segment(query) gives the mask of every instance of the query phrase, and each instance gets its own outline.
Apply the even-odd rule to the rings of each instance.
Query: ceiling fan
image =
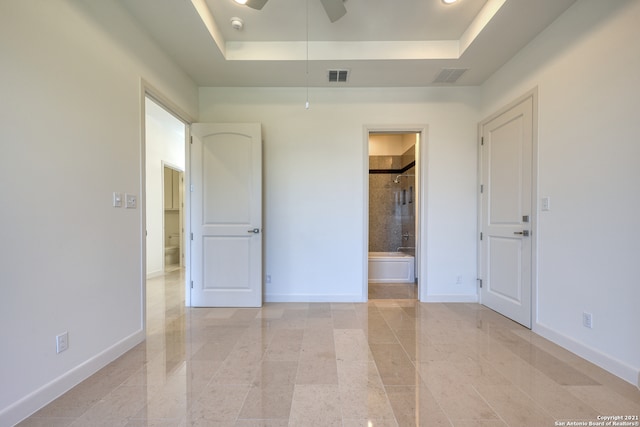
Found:
[[[344,0],[320,0],[324,8],[327,15],[332,23],[336,21],[346,14],[347,11],[344,5]],[[249,7],[258,10],[262,9],[268,0],[246,0],[245,4]],[[241,1],[235,0],[240,3]]]

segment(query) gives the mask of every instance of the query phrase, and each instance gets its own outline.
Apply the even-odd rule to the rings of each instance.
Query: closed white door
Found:
[[[191,133],[192,137],[191,154],[191,230],[193,234],[191,245],[191,306],[212,307],[260,307],[262,303],[262,149],[260,124],[204,124],[192,124]]]
[[[480,252],[481,303],[527,327],[531,327],[532,285],[532,177],[533,141],[533,97],[527,98],[496,117],[481,125],[481,229]]]

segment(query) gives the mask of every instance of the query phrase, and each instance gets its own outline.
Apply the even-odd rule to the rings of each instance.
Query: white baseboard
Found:
[[[265,294],[264,299],[265,302],[300,302],[304,303],[321,302],[337,302],[335,303],[346,302],[361,303],[366,302],[366,299],[363,300],[361,294],[355,295],[351,294],[333,295],[309,294]],[[452,295],[432,295],[427,297],[423,302],[458,303],[478,303],[478,296],[475,294],[456,294]]]
[[[351,294],[330,295],[316,294],[265,294],[264,299],[265,302],[294,302],[311,303],[315,302],[356,303],[361,303],[367,301],[362,299],[362,295],[358,294],[357,295]]]
[[[536,322],[531,330],[539,335],[570,351],[609,372],[640,388],[640,368],[631,366],[617,359],[598,350],[585,345],[567,336],[557,332],[550,328]]]
[[[478,303],[478,294],[452,294],[450,295],[444,294],[440,295],[427,295],[425,299],[420,302],[435,303]]]
[[[140,330],[118,342],[109,348],[79,365],[0,411],[0,426],[12,426],[25,419],[98,371],[144,340],[145,336],[144,330]]]

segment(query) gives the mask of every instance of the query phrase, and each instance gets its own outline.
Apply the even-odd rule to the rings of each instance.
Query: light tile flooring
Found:
[[[379,427],[386,426],[555,426],[557,421],[596,421],[599,415],[640,415],[640,390],[609,374],[484,307],[474,304],[421,304],[412,299],[382,299],[363,304],[304,303],[267,304],[261,309],[191,309],[183,307],[182,271],[148,281],[148,339],[28,419],[19,426],[212,426],[305,426]]]

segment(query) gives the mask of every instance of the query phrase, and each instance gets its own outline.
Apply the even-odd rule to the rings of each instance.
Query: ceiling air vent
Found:
[[[454,83],[469,69],[465,68],[458,68],[460,69],[452,68],[443,68],[439,74],[436,77],[432,83]]]
[[[329,70],[328,73],[328,80],[330,83],[341,82],[347,82],[348,78],[349,72],[348,70]]]

